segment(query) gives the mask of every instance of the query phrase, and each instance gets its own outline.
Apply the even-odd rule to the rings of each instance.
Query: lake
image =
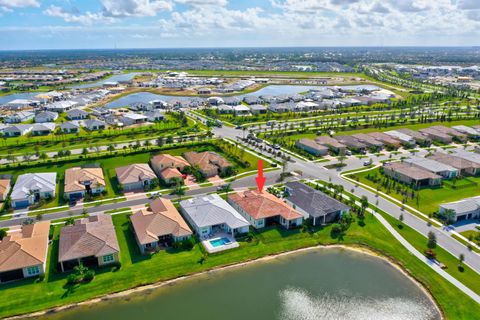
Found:
[[[115,74],[107,78],[98,81],[86,83],[85,84],[77,85],[70,86],[70,88],[76,89],[80,89],[91,88],[101,86],[105,83],[108,82],[113,82],[130,81],[137,75],[141,73],[131,72],[133,73],[127,73]]]
[[[168,102],[170,100],[187,100],[193,98],[190,96],[173,96],[150,93],[151,92],[138,92],[136,93],[130,94],[106,104],[106,107],[111,108],[118,108],[127,106],[132,103],[137,102],[142,102],[146,103],[153,100],[163,100]],[[330,86],[319,86],[287,85],[269,85],[262,88],[257,91],[246,94],[234,95],[240,99],[246,96],[258,96],[267,95],[274,96],[295,94],[305,92],[311,89],[318,89],[332,87]],[[347,86],[342,86],[342,88],[354,90],[355,89],[361,90],[362,89],[379,89],[379,87],[372,85],[351,85]],[[217,96],[214,93],[209,96]]]
[[[295,320],[331,319],[418,320],[440,319],[438,311],[421,289],[410,279],[397,269],[382,259],[361,253],[343,249],[318,249],[289,255],[263,262],[206,274],[179,281],[171,285],[88,306],[84,306],[54,314],[49,314],[48,318],[77,320],[104,319],[128,320],[137,319],[178,319],[241,320],[250,319]]]

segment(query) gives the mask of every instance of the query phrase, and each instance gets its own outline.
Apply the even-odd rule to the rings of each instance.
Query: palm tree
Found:
[[[228,197],[228,193],[232,191],[233,191],[231,184],[229,184],[231,183],[227,184],[223,186],[223,190],[225,193],[226,198]]]
[[[177,179],[174,191],[174,193],[178,195],[178,201],[180,201],[182,196],[185,195],[185,191],[179,179],[178,181]]]

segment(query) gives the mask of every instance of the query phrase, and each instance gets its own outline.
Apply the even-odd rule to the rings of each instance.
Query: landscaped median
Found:
[[[0,317],[26,313],[68,304],[72,304],[114,292],[118,292],[143,285],[175,278],[280,253],[308,247],[339,244],[366,248],[391,259],[421,283],[429,290],[447,319],[474,319],[480,312],[480,306],[473,301],[405,249],[373,215],[367,212],[364,219],[356,218],[342,236],[332,232],[333,225],[311,229],[303,228],[288,230],[275,227],[270,227],[260,230],[252,230],[249,236],[237,239],[241,247],[211,255],[207,254],[199,243],[195,244],[191,250],[173,249],[163,250],[153,255],[142,255],[135,239],[128,213],[111,212],[120,248],[120,267],[96,269],[95,277],[91,282],[67,285],[68,273],[60,273],[57,264],[60,225],[52,226],[52,242],[49,247],[47,273],[43,280],[28,279],[2,285],[0,293]],[[461,301],[461,303],[452,303],[452,301]]]

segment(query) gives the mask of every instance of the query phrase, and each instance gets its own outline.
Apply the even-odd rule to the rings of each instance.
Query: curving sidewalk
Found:
[[[480,305],[480,296],[474,292],[462,283],[442,269],[440,266],[429,259],[415,248],[402,236],[378,213],[370,208],[367,208],[367,211],[373,214],[388,231],[411,253],[416,257],[427,265],[446,280],[456,287],[471,298]],[[346,199],[350,199],[349,195],[342,194],[342,197]],[[308,181],[311,183],[319,185],[314,181]],[[355,201],[355,204],[360,205],[359,201]],[[330,190],[334,191],[333,189]]]

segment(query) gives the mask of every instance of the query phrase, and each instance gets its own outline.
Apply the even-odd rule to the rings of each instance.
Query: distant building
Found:
[[[441,185],[442,177],[438,175],[424,169],[402,162],[392,162],[383,164],[384,174],[398,181],[414,187],[432,186]]]
[[[328,152],[329,148],[320,144],[313,140],[305,138],[303,138],[296,141],[295,144],[296,147],[316,156],[323,156],[328,154]]]
[[[103,130],[107,127],[106,126],[105,122],[94,119],[89,119],[84,121],[84,126],[87,130],[92,131]]]
[[[68,120],[82,120],[87,119],[89,114],[85,111],[81,109],[72,109],[66,112]]]
[[[56,123],[48,122],[44,123],[37,123],[33,124],[31,131],[31,134],[35,136],[39,136],[46,135],[50,134],[54,132],[56,128]]]

